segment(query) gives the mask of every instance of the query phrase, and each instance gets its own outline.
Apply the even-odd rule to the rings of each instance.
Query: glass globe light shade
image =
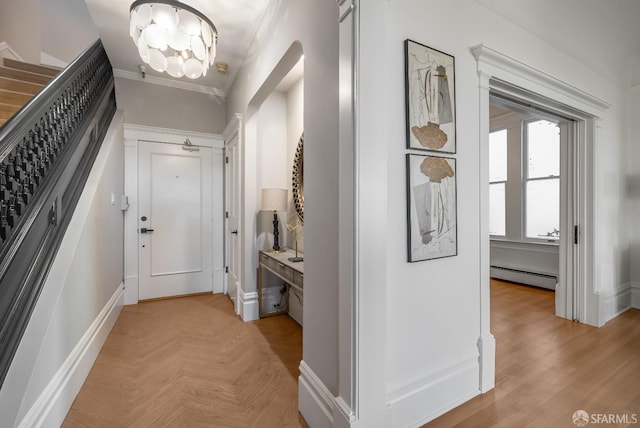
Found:
[[[191,79],[195,79],[201,76],[203,69],[202,63],[194,58],[185,61],[183,68],[186,76]]]
[[[207,48],[211,46],[212,44],[212,35],[211,30],[209,26],[206,22],[202,21],[201,26],[201,30],[202,38],[204,43]]]
[[[171,6],[164,4],[158,4],[153,6],[152,11],[152,17],[154,22],[160,27],[164,29],[170,30],[176,27],[178,23],[178,16],[175,10]]]
[[[150,49],[149,52],[150,53],[149,58],[149,65],[155,70],[159,72],[163,72],[167,70],[168,63],[167,59],[161,51],[157,49]]]
[[[177,51],[183,51],[189,49],[191,40],[189,35],[180,27],[176,27],[170,31],[169,46]]]
[[[167,68],[166,72],[173,77],[178,78],[184,76],[184,72],[183,67],[184,61],[181,56],[172,56],[167,59]]]
[[[179,24],[181,28],[185,30],[188,34],[193,35],[199,35],[201,31],[200,19],[186,10],[178,10]]]
[[[205,56],[205,46],[201,38],[197,36],[191,36],[191,49],[193,52],[196,58],[200,60],[203,60]]]
[[[149,47],[148,46],[142,37],[141,37],[139,41],[138,42],[138,51],[141,58],[145,63],[149,63],[150,55]]]
[[[150,47],[162,50],[165,50],[167,47],[169,39],[169,33],[167,29],[162,28],[156,24],[151,24],[143,31],[145,39],[147,43]]]
[[[136,25],[141,30],[147,27],[150,23],[152,18],[152,13],[150,4],[142,4],[136,11],[137,13],[135,17]]]

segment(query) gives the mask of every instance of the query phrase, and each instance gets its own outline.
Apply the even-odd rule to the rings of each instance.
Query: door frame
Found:
[[[124,280],[125,286],[124,305],[137,304],[139,300],[138,225],[138,142],[142,141],[181,145],[188,139],[193,145],[213,148],[213,154],[213,265],[213,293],[223,293],[224,272],[223,221],[223,186],[224,142],[221,135],[163,128],[129,124],[124,124],[124,143],[125,147],[124,166],[124,185],[128,208],[125,212],[124,225]]]
[[[479,349],[480,355],[480,391],[485,392],[495,387],[495,339],[490,330],[489,244],[489,172],[490,90],[496,90],[509,94],[516,99],[524,99],[562,113],[577,122],[576,146],[574,150],[575,165],[574,178],[575,217],[579,230],[579,242],[574,249],[574,281],[577,285],[572,300],[575,305],[575,316],[579,321],[597,326],[599,318],[599,300],[594,288],[595,273],[594,258],[595,215],[596,197],[593,179],[597,161],[593,155],[596,137],[596,124],[604,111],[611,107],[610,103],[509,56],[481,44],[471,47],[470,51],[477,61],[479,100],[479,173],[478,188],[479,206],[480,254],[478,272],[480,283]]]
[[[223,160],[223,210],[224,214],[223,227],[223,241],[224,255],[223,264],[224,268],[223,283],[223,292],[228,295],[228,269],[229,249],[228,245],[229,241],[226,212],[228,211],[227,202],[229,196],[227,187],[228,183],[227,174],[228,170],[227,157],[227,144],[235,138],[237,138],[238,162],[237,168],[238,180],[238,190],[239,194],[237,196],[239,204],[238,209],[238,216],[241,216],[241,207],[243,171],[242,172],[243,165],[240,156],[242,148],[243,134],[243,115],[237,113],[233,115],[223,131],[223,143],[224,147]],[[240,270],[237,272],[239,284],[237,284],[235,296],[229,296],[234,304],[234,310],[236,314],[241,315],[240,298],[239,294],[241,289],[242,275],[242,263],[240,262]],[[238,219],[238,245],[241,245],[244,238],[243,223]]]

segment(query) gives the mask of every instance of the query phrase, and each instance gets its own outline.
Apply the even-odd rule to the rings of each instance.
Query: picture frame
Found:
[[[406,157],[407,169],[407,202],[408,262],[414,262],[453,256],[457,256],[457,192],[456,159],[447,157],[408,153]]]
[[[455,57],[406,38],[405,43],[405,86],[406,108],[406,143],[408,149],[431,151],[456,154],[455,67]]]

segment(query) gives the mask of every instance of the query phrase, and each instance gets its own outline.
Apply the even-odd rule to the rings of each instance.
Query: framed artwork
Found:
[[[407,203],[408,235],[408,262],[413,262],[453,256],[457,255],[457,218],[456,187],[456,160],[452,158],[414,154],[407,154]]]
[[[454,57],[408,39],[405,42],[405,62],[406,128],[407,148],[450,153],[456,153],[456,120],[455,97],[455,66]]]

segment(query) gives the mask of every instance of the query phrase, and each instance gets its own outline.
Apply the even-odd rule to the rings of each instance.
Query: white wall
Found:
[[[638,289],[638,299],[636,307],[640,307],[640,214],[640,172],[640,135],[640,121],[636,120],[640,115],[640,86],[635,86],[631,92],[629,113],[631,120],[629,121],[630,125],[629,140],[627,156],[627,176],[626,193],[628,200],[628,206],[627,211],[629,215],[628,231],[631,238],[629,258],[630,262],[630,280]]]
[[[84,0],[23,0],[19,1],[4,1],[0,3],[0,42],[6,42],[24,61],[40,65],[42,52],[68,63],[73,60],[99,37],[90,17]]]
[[[594,287],[596,293],[613,293],[629,279],[628,253],[629,239],[620,224],[626,224],[625,166],[628,95],[624,88],[584,66],[580,62],[473,0],[458,0],[450,2],[399,0],[392,2],[374,0],[357,3],[359,15],[358,138],[358,247],[357,269],[360,283],[356,321],[361,349],[369,352],[359,356],[357,369],[360,399],[359,420],[374,426],[405,426],[422,424],[479,392],[480,368],[478,364],[480,329],[480,202],[478,198],[479,160],[479,81],[476,64],[469,47],[482,43],[612,105],[605,111],[598,111],[594,163],[595,248]],[[274,19],[278,31],[265,34],[260,49],[251,52],[228,98],[228,114],[243,112],[293,40],[300,39],[305,53],[305,115],[307,232],[305,278],[304,360],[332,395],[336,395],[336,289],[335,229],[337,193],[335,178],[338,152],[334,145],[335,120],[329,112],[337,99],[327,95],[336,82],[320,72],[335,69],[335,63],[317,55],[323,53],[335,59],[330,28],[315,28],[333,23],[335,10],[330,5],[306,4],[306,10],[294,3],[282,1]],[[406,250],[405,118],[403,41],[408,38],[454,55],[456,62],[458,209],[458,256],[408,265]],[[248,137],[256,130],[248,124]],[[545,22],[540,21],[539,29],[544,32]],[[568,20],[567,31],[575,24]],[[256,214],[249,212],[247,222]],[[322,330],[314,325],[324,322]],[[386,418],[375,417],[386,412]]]
[[[117,106],[125,112],[125,123],[162,128],[177,129],[207,133],[222,134],[225,126],[225,103],[223,99],[218,99],[205,94],[122,78],[115,78]]]
[[[257,155],[258,176],[257,189],[272,188],[287,189],[288,205],[287,211],[279,212],[280,226],[280,246],[294,247],[293,238],[285,224],[296,225],[297,219],[292,194],[292,173],[293,163],[299,139],[303,131],[303,79],[301,79],[284,92],[276,90],[269,95],[260,107],[258,113],[257,135],[258,139]],[[272,214],[260,211],[257,215],[257,247],[261,249],[271,248],[273,244],[273,235]],[[304,227],[299,225],[298,240],[298,250],[304,252]],[[258,200],[258,207],[262,202]]]
[[[35,419],[44,416],[50,427],[60,424],[83,382],[122,305],[123,239],[123,217],[118,200],[123,192],[123,130],[122,115],[120,111],[115,118],[95,162],[28,325],[0,393],[0,425],[7,427],[22,423],[31,426]],[[86,338],[87,333],[95,334],[95,337]],[[111,204],[112,193],[117,201]]]
[[[287,183],[287,137],[286,114],[286,96],[279,92],[272,92],[262,104],[257,114],[258,125],[257,132],[257,157],[258,161],[257,180],[258,198],[257,202],[259,209],[261,205],[261,189],[266,188],[287,189]],[[257,224],[256,230],[257,248],[262,249],[268,249],[273,247],[273,215],[271,211],[260,211],[256,214]],[[285,247],[285,231],[286,212],[279,212],[279,247]]]
[[[287,184],[289,199],[287,222],[291,225],[295,225],[297,221],[297,216],[293,202],[292,185],[292,172],[294,159],[299,140],[303,132],[304,106],[304,80],[301,79],[286,92],[287,106]],[[304,253],[304,225],[299,225],[297,235],[298,250]],[[294,248],[294,240],[292,235],[287,230],[287,243],[290,248]]]
[[[99,38],[97,31],[90,16],[85,0],[40,0],[42,17],[42,42],[41,51],[68,64],[72,61],[85,49]]]
[[[0,2],[0,42],[6,42],[24,61],[37,64],[39,63],[40,55],[42,44],[41,11],[40,0],[26,0],[22,1],[4,1]],[[24,28],[29,28],[29,31],[25,31]]]
[[[479,368],[477,364],[480,311],[480,254],[478,181],[479,177],[479,81],[476,62],[468,48],[482,43],[612,104],[598,123],[595,153],[596,259],[595,291],[603,293],[612,292],[625,283],[628,277],[627,255],[628,239],[621,225],[625,221],[624,168],[624,150],[627,137],[627,92],[562,52],[472,0],[446,2],[401,0],[390,2],[379,1],[361,2],[360,63],[361,100],[359,120],[361,155],[369,160],[359,175],[360,194],[368,197],[377,190],[381,199],[386,198],[386,218],[379,215],[387,232],[378,237],[377,250],[386,251],[386,283],[367,282],[367,293],[377,293],[380,287],[386,288],[386,302],[370,311],[371,315],[360,323],[377,323],[377,316],[386,316],[385,337],[381,337],[386,357],[384,374],[391,426],[405,426],[423,423],[479,392]],[[453,55],[456,62],[458,209],[458,256],[411,264],[407,263],[406,244],[404,52],[403,41],[408,38]],[[377,270],[378,254],[372,250],[361,252],[359,264]],[[387,180],[383,195],[380,187],[380,176]],[[366,221],[371,212],[361,213],[360,221]],[[386,157],[367,153],[385,150]]]
[[[338,87],[338,56],[337,7],[334,1],[316,0],[302,2],[295,0],[283,0],[271,3],[276,8],[267,12],[266,19],[227,97],[227,118],[236,113],[246,113],[245,187],[244,202],[244,260],[243,288],[250,292],[255,290],[255,272],[257,257],[253,240],[256,209],[254,161],[256,131],[253,116],[257,108],[299,58],[299,54],[281,61],[290,48],[296,49],[295,43],[301,44],[304,55],[304,107],[305,159],[305,291],[303,359],[331,394],[336,395],[338,388],[338,333],[337,329],[338,275],[337,233],[338,215]],[[303,409],[306,418],[312,417]]]

